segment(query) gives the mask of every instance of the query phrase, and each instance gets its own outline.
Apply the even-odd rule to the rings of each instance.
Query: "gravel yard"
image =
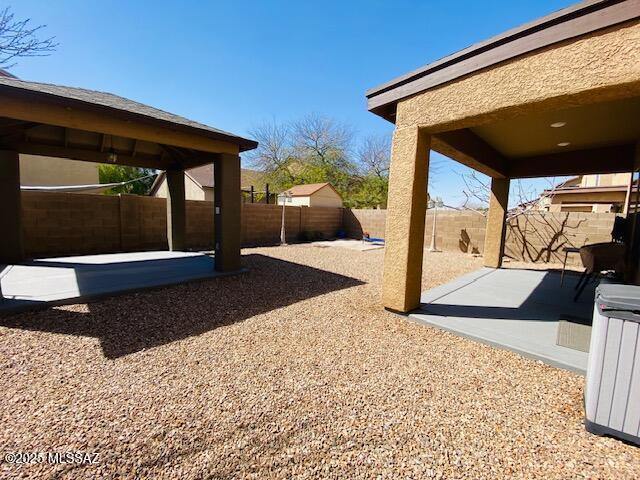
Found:
[[[246,249],[244,260],[251,273],[108,299],[104,301],[0,318],[0,447],[1,452],[99,452],[97,465],[58,465],[46,463],[18,466],[0,462],[0,476],[6,478],[417,478],[497,479],[502,478],[640,478],[640,450],[616,440],[591,436],[582,427],[582,377],[412,322],[382,310],[380,300],[383,251],[358,252],[344,249],[298,246]],[[426,253],[425,290],[481,266],[481,259],[457,253]]]

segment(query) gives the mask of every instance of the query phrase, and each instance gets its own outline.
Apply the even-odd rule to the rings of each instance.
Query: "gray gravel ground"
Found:
[[[55,465],[46,463],[17,466],[0,461],[0,476],[7,478],[455,478],[484,479],[515,478],[640,478],[640,450],[616,440],[591,436],[582,427],[582,377],[411,322],[380,309],[381,251],[359,252],[301,245],[286,247],[248,249],[244,251],[249,274],[118,297],[87,305],[76,305],[0,318],[0,452],[99,452],[99,465]],[[426,254],[425,289],[479,267],[482,260],[456,253]]]

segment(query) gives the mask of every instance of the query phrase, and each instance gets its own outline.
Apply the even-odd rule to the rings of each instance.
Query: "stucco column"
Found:
[[[178,251],[185,250],[186,244],[186,211],[185,188],[185,177],[183,169],[166,170],[167,190],[167,238],[170,251]]]
[[[492,178],[491,183],[490,202],[485,235],[484,252],[484,264],[486,267],[497,268],[501,268],[504,250],[506,227],[506,215],[508,207],[508,200],[510,180],[501,178]]]
[[[19,156],[16,151],[0,150],[0,264],[10,264],[20,262],[24,257],[21,217],[21,202]]]
[[[396,129],[393,137],[392,156],[390,171],[385,243],[383,294],[384,307],[394,311],[407,312],[419,307],[420,301],[425,221],[430,144],[430,136],[423,133],[415,126]]]
[[[239,155],[221,154],[214,164],[214,181],[215,235],[215,262],[216,270],[224,272],[235,271],[241,269],[241,214],[240,159]]]

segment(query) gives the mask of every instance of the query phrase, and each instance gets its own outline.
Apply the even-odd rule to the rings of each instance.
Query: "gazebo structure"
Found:
[[[0,232],[0,264],[19,264],[25,256],[22,241],[19,160],[19,154],[23,153],[85,161],[152,168],[167,171],[169,195],[167,201],[167,234],[169,250],[181,251],[185,249],[185,207],[184,170],[213,162],[215,179],[215,267],[217,271],[226,272],[240,270],[240,152],[255,148],[256,142],[111,94],[83,89],[24,81],[9,77],[0,77]]]
[[[426,195],[430,150],[434,150],[491,177],[491,196],[485,243],[484,260],[487,267],[500,268],[504,249],[505,226],[510,180],[520,178],[637,171],[640,164],[640,0],[588,0],[487,40],[409,73],[367,92],[368,110],[395,124],[391,163],[384,272],[384,306],[392,311],[409,312],[420,305]]]

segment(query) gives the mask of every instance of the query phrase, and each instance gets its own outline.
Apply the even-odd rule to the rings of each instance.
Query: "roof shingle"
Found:
[[[122,97],[109,93],[81,88],[34,82],[22,80],[6,76],[0,76],[0,89],[5,88],[32,92],[85,103],[123,112],[197,130],[199,134],[203,134],[235,143],[239,145],[241,151],[256,148],[257,142],[236,135],[150,106]]]

